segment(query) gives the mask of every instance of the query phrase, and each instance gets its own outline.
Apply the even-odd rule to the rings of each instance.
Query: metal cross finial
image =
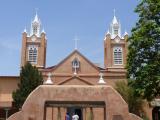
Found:
[[[114,17],[115,15],[116,10],[114,8]]]
[[[78,39],[76,35],[74,39],[75,41],[75,50],[77,50],[77,44],[79,39]]]
[[[36,16],[38,12],[38,8],[35,8]]]

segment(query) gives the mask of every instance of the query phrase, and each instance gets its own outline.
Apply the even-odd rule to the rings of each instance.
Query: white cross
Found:
[[[114,8],[114,17],[115,15],[116,10]]]
[[[75,50],[77,50],[77,46],[79,46],[77,44],[79,39],[78,39],[76,35],[74,39],[75,41]]]
[[[37,15],[38,9],[39,8],[35,8],[36,15]]]

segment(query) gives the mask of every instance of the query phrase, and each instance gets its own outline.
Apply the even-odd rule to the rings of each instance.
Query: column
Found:
[[[51,107],[47,107],[46,110],[46,120],[53,120],[53,108]]]
[[[86,120],[94,120],[93,108],[91,106],[90,108],[86,108]]]
[[[91,119],[89,120],[94,120],[93,108],[91,106],[90,109],[90,113]]]
[[[83,120],[87,120],[86,117],[86,108],[83,108],[82,110]]]
[[[61,120],[61,111],[59,106],[58,109],[57,120]]]

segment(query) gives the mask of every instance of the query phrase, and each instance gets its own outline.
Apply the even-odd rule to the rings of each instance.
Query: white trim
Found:
[[[28,57],[27,61],[28,61],[32,64],[37,64],[38,58],[38,46],[34,45],[29,45],[28,48]],[[36,55],[36,61],[34,63],[33,56],[32,54],[32,61],[28,58],[30,58],[29,54],[30,56],[30,51],[32,48],[34,50],[35,48],[37,52]]]

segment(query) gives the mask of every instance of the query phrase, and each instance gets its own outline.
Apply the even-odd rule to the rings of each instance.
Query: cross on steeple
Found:
[[[113,12],[114,10],[114,15],[115,17],[116,10],[114,8]]]
[[[78,45],[78,40],[79,40],[77,36],[76,35],[74,39],[75,41],[75,50],[77,50],[77,45],[78,47],[77,43]]]
[[[38,12],[38,8],[35,8],[36,16]]]

